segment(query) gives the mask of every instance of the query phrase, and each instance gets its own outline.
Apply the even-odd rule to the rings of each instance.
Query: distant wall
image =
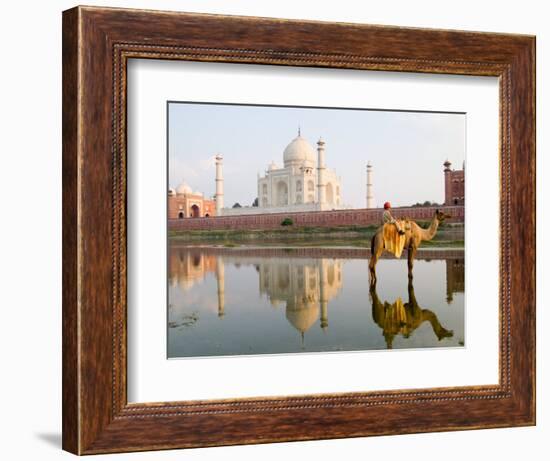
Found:
[[[277,207],[271,207],[263,208],[248,206],[244,206],[240,208],[223,208],[221,215],[224,216],[250,215],[265,214],[277,214],[284,213],[285,206]],[[295,204],[291,206],[294,210],[293,213],[297,213],[310,212],[319,210],[317,203],[305,203],[297,205]]]
[[[292,219],[295,227],[316,227],[359,226],[376,225],[381,223],[382,209],[355,209],[351,210],[317,211],[253,215],[227,216],[200,218],[191,218],[176,220],[168,220],[168,230],[214,230],[231,229],[242,230],[282,228],[281,223],[284,218],[288,217]],[[431,220],[437,208],[451,216],[450,222],[464,222],[464,206],[443,206],[441,207],[405,207],[392,209],[393,216],[397,218],[408,217],[414,220]]]

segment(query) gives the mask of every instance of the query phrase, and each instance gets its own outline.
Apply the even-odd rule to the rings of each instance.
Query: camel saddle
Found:
[[[384,246],[387,251],[393,254],[396,258],[400,258],[405,245],[406,235],[399,235],[398,231],[394,223],[386,223],[383,227],[383,234]],[[397,220],[402,230],[406,231],[410,226],[407,220]]]

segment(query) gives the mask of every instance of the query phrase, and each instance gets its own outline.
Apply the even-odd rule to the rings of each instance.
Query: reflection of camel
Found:
[[[407,338],[421,325],[426,321],[430,323],[435,334],[439,340],[444,338],[453,336],[453,331],[445,329],[440,323],[435,313],[430,310],[419,307],[415,295],[411,279],[408,285],[408,293],[409,299],[408,303],[403,304],[400,297],[392,304],[385,302],[382,303],[378,297],[375,285],[371,285],[370,292],[372,303],[372,315],[375,322],[382,330],[388,349],[392,349],[392,344],[395,336],[400,334]]]
[[[433,239],[437,232],[438,225],[451,216],[437,210],[436,211],[428,229],[421,228],[416,222],[407,220],[402,221],[402,226],[405,232],[405,241],[404,246],[408,251],[408,274],[410,280],[413,277],[412,272],[416,252],[422,241],[428,241]],[[370,279],[371,286],[376,284],[376,274],[375,270],[377,261],[386,249],[384,243],[383,232],[384,226],[394,226],[394,224],[383,224],[373,237],[371,243],[371,258],[369,263]]]

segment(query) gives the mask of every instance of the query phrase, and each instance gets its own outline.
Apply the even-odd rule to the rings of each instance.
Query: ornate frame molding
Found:
[[[63,448],[80,454],[215,445],[313,439],[534,424],[535,329],[534,318],[535,205],[534,88],[534,37],[416,29],[145,11],[79,7],[63,13],[63,233],[63,319]],[[128,58],[205,61],[493,76],[500,78],[500,162],[501,172],[500,217],[500,385],[284,397],[130,404],[126,400],[126,74]],[[308,35],[332,37],[338,37],[309,43]],[[511,225],[519,216],[526,225],[523,229]],[[267,32],[277,31],[286,38],[275,40]],[[213,436],[213,428],[225,428]],[[397,418],[405,408],[407,416]]]

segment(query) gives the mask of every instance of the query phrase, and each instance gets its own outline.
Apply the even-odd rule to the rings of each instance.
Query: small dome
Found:
[[[175,189],[171,188],[168,189],[168,194],[169,196],[173,196],[177,194],[176,193]]]
[[[315,163],[315,152],[311,145],[300,134],[290,142],[285,149],[283,155],[285,168],[292,165],[314,167]]]
[[[277,164],[273,161],[269,164],[268,169],[268,171],[270,171],[274,170],[278,168]]]
[[[176,192],[178,195],[191,194],[192,192],[192,190],[190,186],[184,182],[183,182],[177,187]]]
[[[202,196],[203,194],[202,192],[196,191],[192,193],[195,195]]]

